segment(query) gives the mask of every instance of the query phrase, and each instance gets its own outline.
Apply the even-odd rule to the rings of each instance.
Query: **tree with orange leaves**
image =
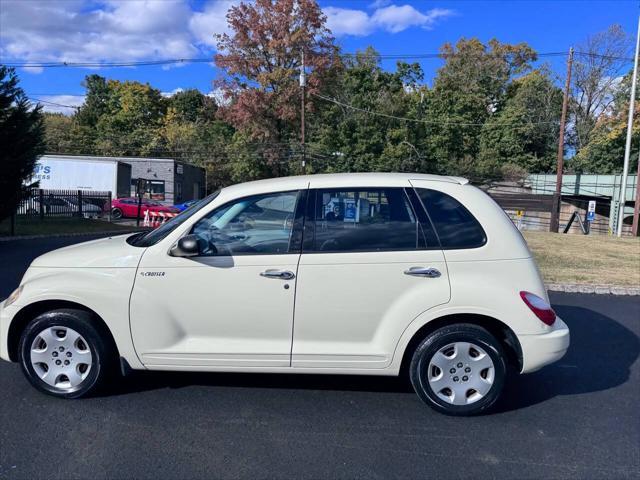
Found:
[[[282,166],[283,158],[290,157],[299,141],[299,130],[301,110],[301,91],[298,81],[303,53],[307,74],[308,110],[313,110],[312,94],[320,92],[322,88],[341,68],[337,47],[326,24],[326,18],[315,0],[257,0],[252,3],[244,3],[231,7],[226,17],[233,33],[217,35],[218,53],[215,57],[216,64],[226,74],[213,84],[222,91],[226,103],[219,111],[222,117],[244,133],[250,141],[260,141],[262,149],[260,153],[267,166],[263,174],[285,173]]]

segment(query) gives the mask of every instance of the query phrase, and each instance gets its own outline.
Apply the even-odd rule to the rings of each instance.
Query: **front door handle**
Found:
[[[412,267],[409,269],[404,271],[404,274],[412,276],[418,276],[432,278],[436,278],[441,276],[441,272],[437,269],[432,267]]]
[[[269,269],[268,270],[261,272],[260,275],[267,278],[273,278],[285,280],[291,280],[296,276],[293,272],[285,270]]]

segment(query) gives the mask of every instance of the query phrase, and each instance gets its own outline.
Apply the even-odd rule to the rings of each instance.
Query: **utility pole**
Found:
[[[624,162],[623,172],[621,182],[616,233],[618,237],[621,237],[624,217],[624,210],[626,198],[626,186],[629,167],[632,135],[635,95],[636,89],[638,62],[638,58],[640,46],[640,15],[638,21],[638,26],[632,82],[629,105],[629,109],[626,140]],[[638,199],[636,197],[636,204]]]
[[[638,166],[636,180],[636,184],[635,201],[633,219],[632,230],[632,234],[637,237],[640,233],[639,216],[640,218],[640,156],[639,154],[638,162]]]
[[[302,173],[306,173],[306,158],[305,135],[305,98],[306,76],[305,67],[304,50],[302,50],[301,55],[301,66],[299,80],[300,85],[301,89],[301,138],[302,156],[301,165],[302,169]]]
[[[550,227],[550,232],[559,232],[559,218],[561,203],[561,197],[563,173],[564,153],[564,139],[566,118],[571,80],[573,57],[574,50],[572,46],[569,51],[567,66],[566,82],[564,92],[560,124],[559,137],[557,159],[557,168],[556,187],[553,196],[551,216]]]

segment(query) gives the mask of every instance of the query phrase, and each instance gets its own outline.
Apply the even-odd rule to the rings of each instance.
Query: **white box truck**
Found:
[[[39,188],[51,190],[74,190],[112,192],[112,198],[130,195],[131,187],[131,165],[109,157],[76,156],[70,155],[43,155],[39,159],[34,170],[34,174],[29,183],[39,181]]]

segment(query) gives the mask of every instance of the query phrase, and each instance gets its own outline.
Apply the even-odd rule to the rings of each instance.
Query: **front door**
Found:
[[[186,258],[171,257],[164,249],[149,249],[142,258],[132,294],[130,312],[132,335],[136,350],[143,364],[151,368],[161,368],[186,366],[207,369],[218,367],[273,367],[290,366],[293,312],[300,245],[293,239],[294,219],[297,206],[304,194],[298,190],[252,196],[234,200],[214,210],[194,224],[191,232],[201,240],[201,256]]]
[[[350,188],[310,190],[302,253],[298,272],[292,362],[293,368],[346,368],[359,370],[382,369],[390,364],[399,338],[411,321],[430,308],[449,302],[450,288],[444,256],[429,224],[409,196],[415,195],[410,188]]]

